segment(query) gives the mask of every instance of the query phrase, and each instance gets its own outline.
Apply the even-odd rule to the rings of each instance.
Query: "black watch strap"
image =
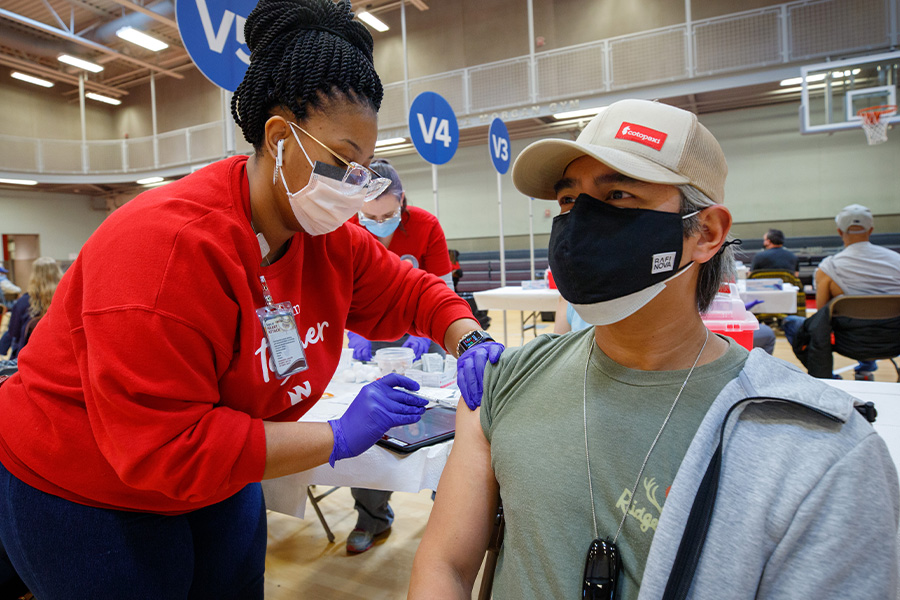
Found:
[[[460,355],[469,349],[481,343],[488,341],[495,341],[485,330],[473,330],[464,335],[459,341],[457,349],[457,354]]]

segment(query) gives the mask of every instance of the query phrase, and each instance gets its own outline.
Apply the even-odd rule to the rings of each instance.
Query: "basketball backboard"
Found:
[[[897,104],[898,92],[898,79],[900,75],[900,51],[810,65],[801,68],[801,76],[795,80],[788,80],[791,84],[801,86],[800,132],[804,134],[823,133],[861,128],[861,119],[857,114],[860,109],[872,106]],[[887,118],[888,123],[900,123],[900,114]]]

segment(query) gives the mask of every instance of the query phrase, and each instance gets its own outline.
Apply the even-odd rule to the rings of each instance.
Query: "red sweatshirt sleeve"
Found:
[[[451,323],[462,318],[474,318],[467,302],[450,290],[444,280],[402,261],[366,232],[353,226],[354,272],[354,289],[347,325],[349,329],[371,340],[394,340],[407,332],[417,336],[430,338],[443,346],[445,333]]]

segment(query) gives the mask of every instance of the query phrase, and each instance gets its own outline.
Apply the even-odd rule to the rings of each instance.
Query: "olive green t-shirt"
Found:
[[[593,328],[560,336],[544,335],[520,349],[508,349],[497,364],[486,370],[481,416],[482,429],[491,446],[492,467],[498,480],[507,523],[494,586],[494,598],[572,599],[580,597],[586,555],[594,538],[613,538],[630,502],[632,489],[644,459],[686,377],[688,370],[658,372],[627,369],[608,358],[593,341]],[[670,487],[690,443],[707,410],[727,382],[737,377],[749,353],[729,339],[729,348],[721,358],[694,370],[643,472],[635,497],[616,542],[623,564],[619,593],[626,600],[637,598],[650,545]],[[585,411],[593,496],[590,492],[585,447]],[[591,506],[593,500],[598,528],[595,536]],[[583,390],[587,366],[587,394]]]

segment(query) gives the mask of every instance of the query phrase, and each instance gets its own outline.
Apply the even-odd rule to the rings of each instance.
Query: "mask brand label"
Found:
[[[674,270],[675,266],[675,262],[676,252],[668,252],[653,255],[652,260],[652,267],[651,274],[655,274]]]
[[[623,122],[614,138],[636,142],[652,148],[657,151],[661,150],[667,137],[667,134],[647,127],[627,122]]]

